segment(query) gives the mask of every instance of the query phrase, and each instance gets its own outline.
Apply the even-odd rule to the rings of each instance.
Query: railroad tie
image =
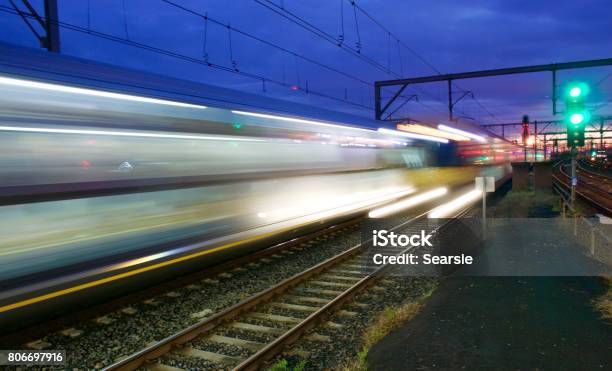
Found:
[[[218,335],[209,335],[206,339],[213,342],[225,344],[232,345],[236,346],[255,351],[259,350],[265,346],[265,344],[253,341],[246,340],[237,338],[229,337]]]
[[[205,351],[190,347],[186,347],[176,351],[182,355],[199,358],[205,360],[219,364],[234,365],[242,362],[246,358],[240,357],[232,356],[211,352]]]
[[[166,365],[161,363],[152,363],[154,364],[146,365],[146,369],[150,371],[183,371],[184,369]]]
[[[267,313],[253,312],[255,313],[250,313],[246,315],[253,318],[264,320],[267,320],[284,323],[297,324],[303,321],[301,320],[303,319],[293,317],[278,315]]]
[[[358,275],[363,276],[364,274],[364,272],[355,270],[351,270],[335,269],[330,269],[329,272],[334,274],[347,275]]]
[[[277,308],[286,309],[294,311],[303,312],[314,312],[318,310],[320,308],[316,307],[300,305],[285,303],[273,302],[275,303],[271,303],[271,305]]]
[[[306,288],[305,287],[304,291],[315,294],[320,295],[338,296],[338,295],[342,294],[342,291],[331,290],[327,289],[326,289]]]
[[[317,333],[313,333],[304,337],[305,339],[310,341],[325,342],[330,342],[331,340],[331,338],[329,336],[323,335]]]
[[[353,282],[354,283],[360,280],[360,278],[348,276],[346,276],[336,275],[327,273],[323,275],[323,277],[324,279]]]
[[[285,331],[284,329],[252,324],[240,322],[233,322],[230,326],[237,329],[245,330],[254,332],[275,334],[279,335],[284,333]]]
[[[348,288],[354,285],[345,283],[332,282],[316,280],[312,280],[314,281],[310,281],[310,283],[315,285],[332,287],[347,288]]]
[[[295,295],[286,295],[285,297],[289,299],[297,301],[324,305],[331,301],[329,300],[316,297],[303,296]]]
[[[353,311],[343,310],[341,310],[336,313],[338,316],[345,317],[354,317],[358,315],[358,313]]]

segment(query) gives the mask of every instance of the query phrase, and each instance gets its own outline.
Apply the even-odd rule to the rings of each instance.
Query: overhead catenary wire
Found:
[[[123,38],[103,32],[93,30],[87,30],[87,28],[63,21],[57,21],[59,27],[69,30],[81,33],[129,46],[177,59],[196,64],[204,65],[209,67],[228,72],[259,81],[263,80],[276,85],[289,88],[290,86],[276,79],[240,70],[240,72],[230,67],[214,63],[165,49]],[[349,101],[324,93],[310,89],[309,94],[348,104],[360,108],[371,110],[372,107],[355,102]],[[0,5],[0,11],[18,16],[20,13],[7,6]],[[21,15],[33,19],[33,14],[21,12]]]
[[[369,19],[378,26],[391,37],[395,38],[399,44],[403,46],[409,51],[418,59],[424,64],[434,71],[438,75],[443,74],[437,68],[404,42],[400,38],[394,34],[386,27],[362,7],[357,4],[355,0],[345,0],[348,1],[357,9]],[[498,121],[497,117],[490,111],[474,96],[471,98],[490,116],[495,120]],[[452,81],[452,84],[463,92],[466,91],[456,83]]]
[[[360,59],[366,63],[392,76],[399,78],[401,76],[394,72],[388,69],[383,65],[350,46],[345,43],[339,43],[337,39],[332,35],[309,22],[303,18],[287,10],[280,7],[275,3],[269,0],[253,0],[257,3],[265,7],[273,12],[290,21],[328,42],[339,47],[351,55]],[[413,86],[414,89],[433,100],[437,100],[436,98],[427,93],[419,87]],[[425,105],[422,101],[418,101],[419,104],[439,114],[444,114],[444,112]],[[405,99],[409,99],[409,97],[401,97]]]
[[[176,3],[170,0],[161,0],[161,1],[184,11],[198,17],[204,18],[206,22],[210,22],[221,27],[226,27],[243,36],[290,55],[294,57],[297,70],[298,59],[299,59],[325,69],[329,71],[340,75],[356,82],[366,85],[370,87],[374,87],[374,84],[359,77],[348,73],[344,71],[328,65],[306,56],[302,54],[279,45],[271,42],[253,34],[210,17],[207,12],[203,14],[199,12]],[[283,82],[285,82],[284,75],[284,64],[283,67]],[[298,72],[298,85],[300,85],[300,78]]]
[[[378,62],[368,57],[359,50],[352,48],[345,43],[340,43],[330,34],[319,28],[298,15],[280,7],[276,4],[269,0],[253,0],[257,3],[265,7],[279,15],[318,36],[324,40],[340,47],[351,54],[387,74],[397,78],[403,77],[382,65]],[[398,37],[394,35],[368,13],[357,5],[354,0],[347,0],[352,5],[354,5],[354,9],[358,9],[380,26],[420,59],[432,68],[436,73],[440,74],[440,71],[438,70],[417,53],[402,42]],[[410,86],[419,93],[443,105],[446,105],[418,86]],[[445,114],[445,112],[427,105],[420,99],[417,103],[426,108],[438,114]],[[497,119],[490,111],[486,111],[493,117]],[[409,99],[409,97],[402,97],[405,99]],[[482,105],[479,101],[478,105]]]
[[[369,86],[373,86],[373,84],[363,79],[333,67],[320,62],[314,59],[266,40],[262,38],[245,31],[229,25],[210,17],[207,13],[203,14],[169,0],[160,0],[170,5],[178,8],[195,16],[201,17],[212,23],[222,27],[229,27],[236,33],[275,49],[291,55],[296,59],[300,59],[329,71],[343,76],[349,79]]]
[[[125,35],[127,40],[130,40],[130,36],[128,30],[127,16],[125,0],[122,0],[122,16],[124,29]]]

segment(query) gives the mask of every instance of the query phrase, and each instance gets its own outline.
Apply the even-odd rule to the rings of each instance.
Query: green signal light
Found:
[[[585,97],[589,94],[590,90],[589,85],[583,82],[576,82],[569,84],[566,88],[565,93],[567,98],[574,100]]]
[[[574,87],[569,90],[569,94],[570,96],[575,98],[580,96],[582,93],[582,89],[579,87]]]
[[[585,119],[585,115],[581,113],[575,113],[570,116],[570,122],[575,125],[583,123]]]
[[[240,129],[242,126],[242,124],[241,124],[236,123],[231,126],[235,129]]]

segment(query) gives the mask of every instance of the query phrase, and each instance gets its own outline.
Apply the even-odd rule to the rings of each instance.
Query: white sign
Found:
[[[494,192],[495,190],[495,178],[493,177],[476,177],[475,180],[475,186],[477,190],[480,190],[486,192]]]

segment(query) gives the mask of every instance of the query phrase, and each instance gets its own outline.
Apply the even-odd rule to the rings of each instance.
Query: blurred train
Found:
[[[480,131],[484,141],[451,142],[447,144],[376,130],[381,123],[373,120],[176,79],[134,71],[0,43],[0,222],[0,316],[16,318],[25,313],[39,313],[89,295],[101,298],[167,277],[163,272],[177,274],[240,255],[400,198],[414,192],[443,184],[450,187],[471,183],[477,174],[502,178],[510,174],[509,162],[524,153],[503,140]]]

